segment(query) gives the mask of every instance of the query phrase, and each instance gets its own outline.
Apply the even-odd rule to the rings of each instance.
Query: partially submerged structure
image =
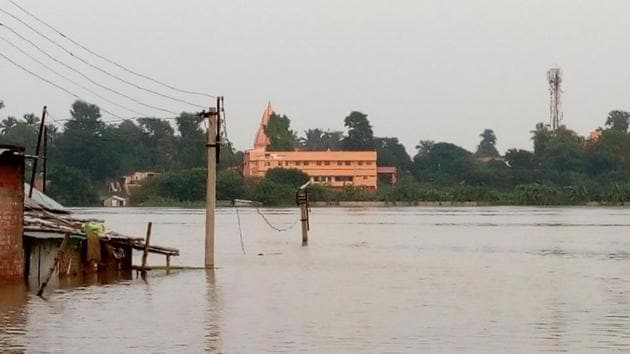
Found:
[[[103,271],[131,271],[134,267],[132,263],[132,254],[133,250],[164,255],[169,266],[171,256],[178,256],[180,252],[176,249],[151,245],[146,245],[143,238],[127,236],[102,228],[102,221],[81,219],[77,217],[69,210],[36,189],[28,197],[30,186],[24,183],[24,148],[0,145],[0,258],[0,282],[15,281],[24,278],[28,279],[30,284],[40,284],[50,269],[57,268],[59,276],[70,276]]]

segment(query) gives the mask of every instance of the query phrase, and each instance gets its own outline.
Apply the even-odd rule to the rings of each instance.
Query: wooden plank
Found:
[[[62,258],[68,243],[70,236],[69,234],[66,234],[54,259],[54,261],[49,270],[45,280],[41,285],[36,295],[42,297],[43,292],[47,285],[61,259]]]

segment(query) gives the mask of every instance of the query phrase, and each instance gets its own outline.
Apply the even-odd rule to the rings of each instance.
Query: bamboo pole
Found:
[[[48,273],[44,281],[41,285],[39,290],[36,295],[41,297],[49,281],[53,274],[55,269],[60,262],[69,241],[70,235],[66,234],[54,259],[53,263],[49,269]]]
[[[143,273],[146,272],[147,266],[147,261],[149,250],[150,241],[152,229],[152,222],[149,222],[147,226],[146,236],[143,254],[142,259],[142,263],[141,268]]]

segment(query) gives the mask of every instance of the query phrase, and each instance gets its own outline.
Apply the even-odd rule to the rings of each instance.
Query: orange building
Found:
[[[266,151],[269,139],[263,131],[273,111],[270,103],[263,114],[254,142],[254,148],[246,151],[244,157],[244,176],[263,177],[270,168],[293,168],[298,169],[309,175],[314,183],[328,185],[334,187],[341,187],[348,185],[377,189],[377,151]]]

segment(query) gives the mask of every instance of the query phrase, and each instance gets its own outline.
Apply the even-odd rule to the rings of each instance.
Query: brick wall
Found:
[[[18,151],[17,155],[0,145],[0,283],[19,281],[24,278],[24,252],[23,245],[24,189],[24,157]]]

